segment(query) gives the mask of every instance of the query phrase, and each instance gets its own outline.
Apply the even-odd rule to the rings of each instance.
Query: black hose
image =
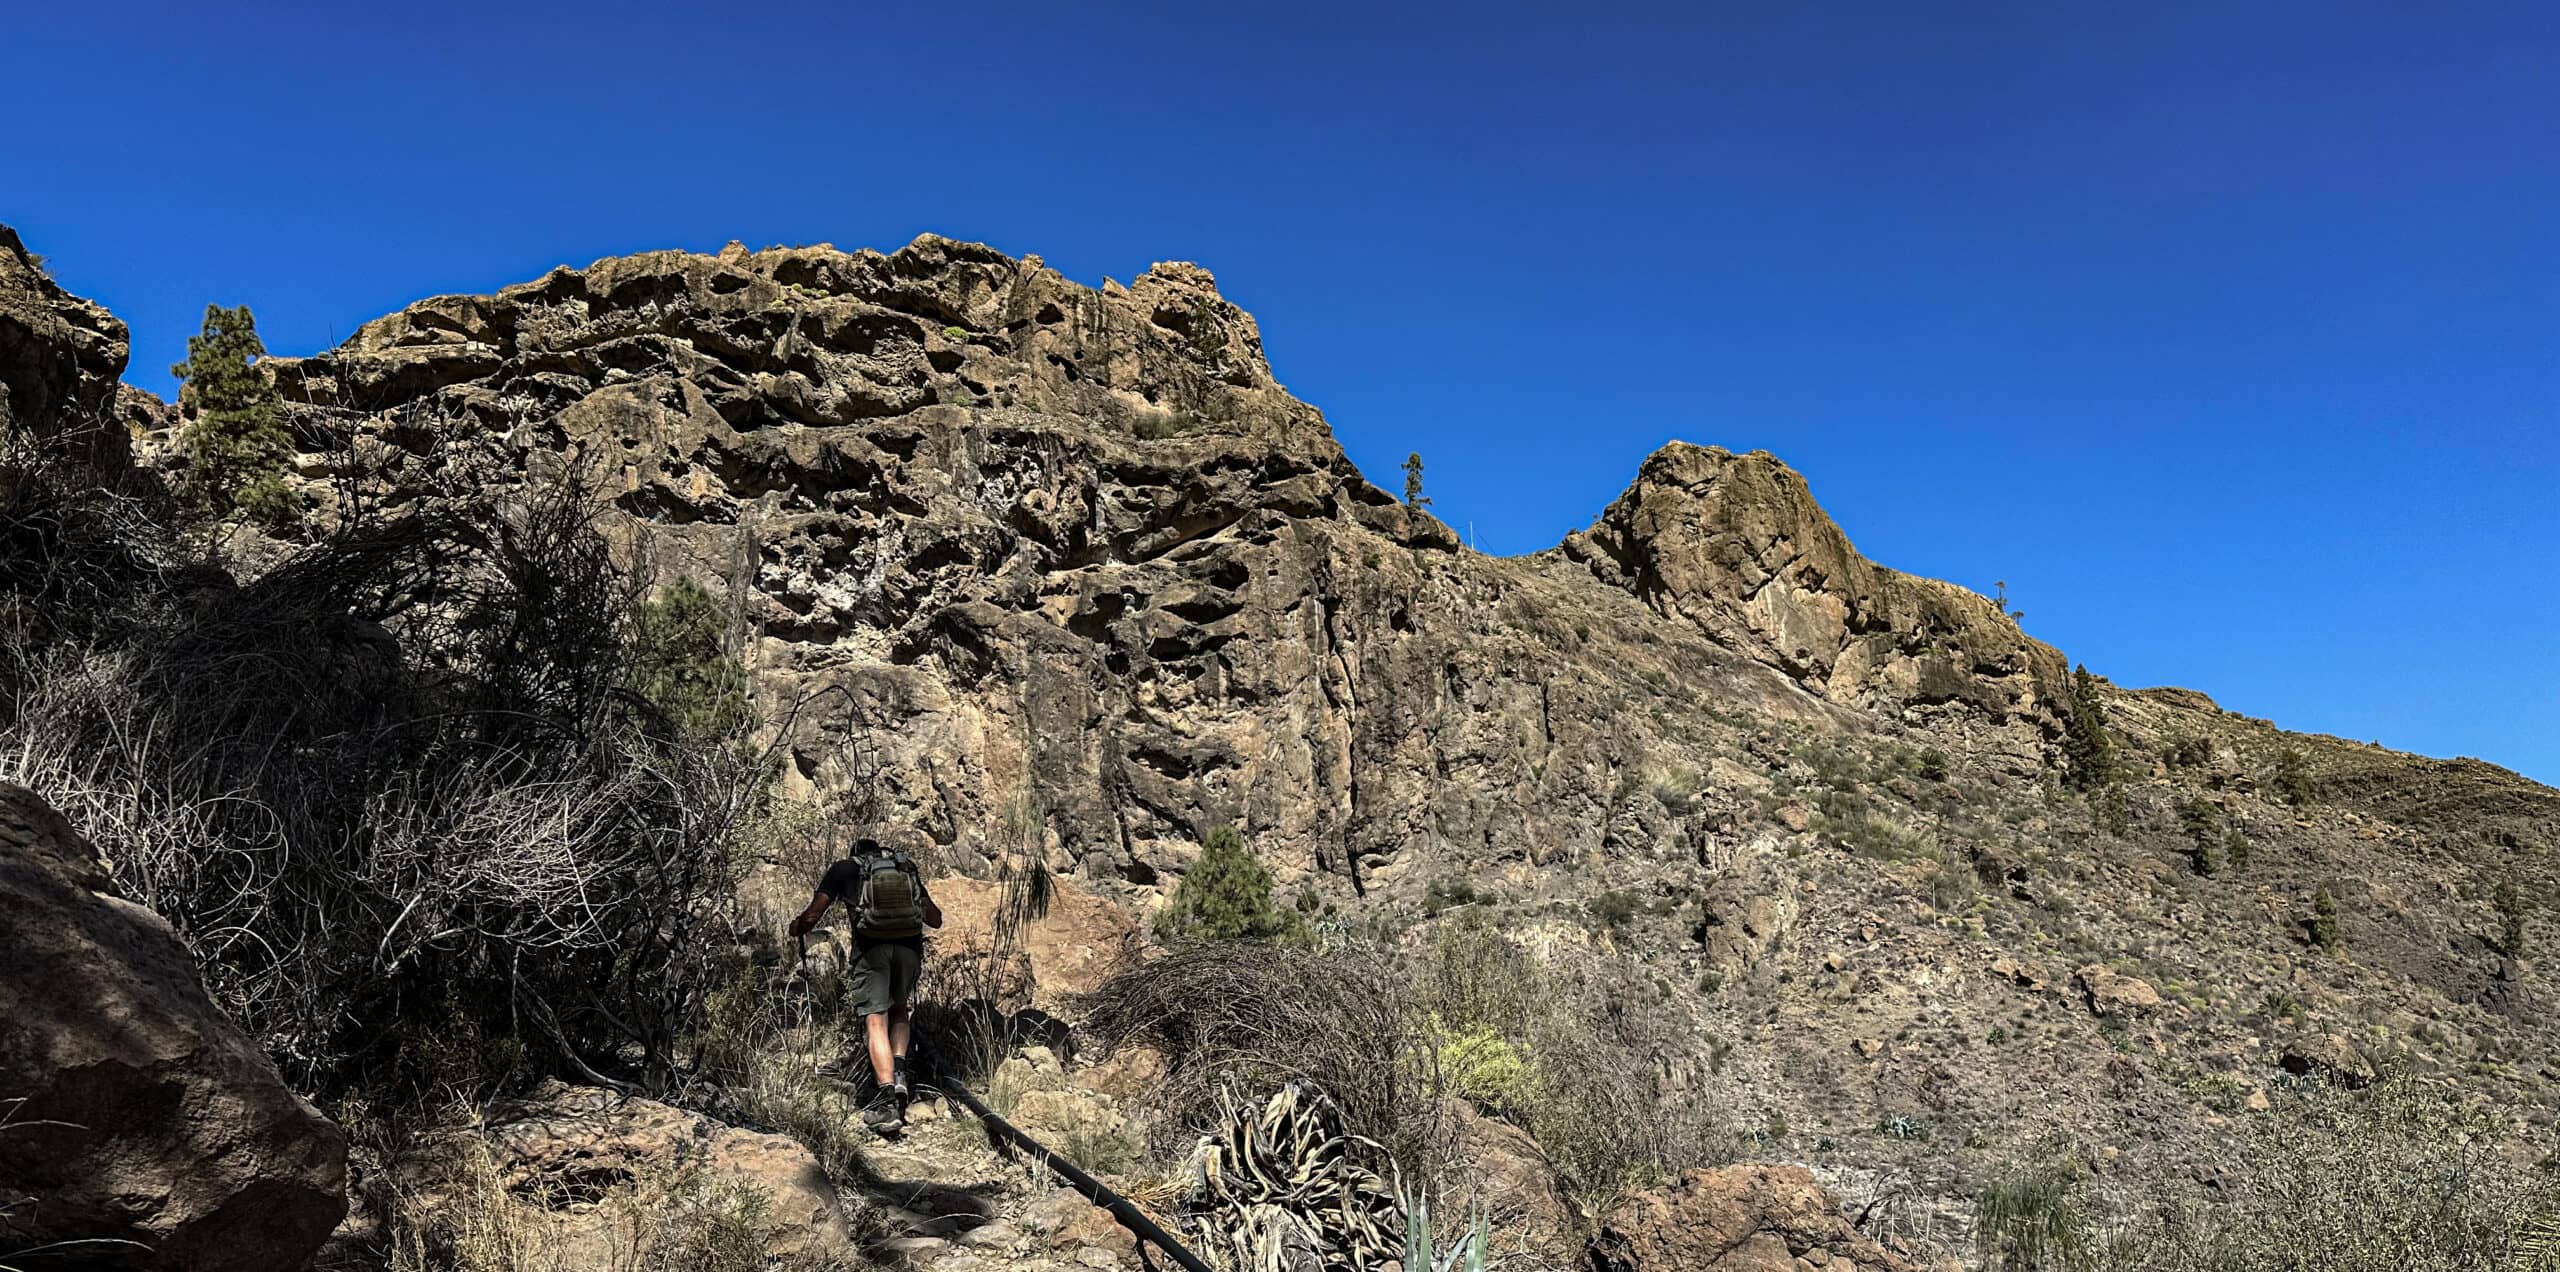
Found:
[[[1143,1240],[1158,1247],[1186,1272],[1215,1272],[1132,1203],[994,1112],[956,1080],[944,1075],[936,1085],[944,1095],[964,1105],[987,1126],[990,1137],[1019,1146]]]

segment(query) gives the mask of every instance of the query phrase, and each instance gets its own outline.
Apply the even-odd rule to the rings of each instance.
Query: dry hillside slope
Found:
[[[265,363],[290,408],[308,536],[323,534],[352,498],[402,507],[567,470],[599,482],[631,543],[730,601],[765,715],[791,721],[793,789],[853,789],[972,874],[1027,836],[1063,870],[1139,911],[1154,906],[1217,824],[1235,823],[1290,897],[1339,928],[1407,933],[1482,915],[1536,950],[1588,946],[1691,1026],[1657,1058],[1670,1079],[1725,1104],[1763,1156],[1803,1160],[1856,1196],[1956,1197],[1984,1164],[2068,1135],[2127,1173],[2210,1180],[2267,1088],[2303,1071],[2352,1076],[2394,1057],[2547,1129],[2560,1088],[2560,1031],[2535,953],[2560,937],[2550,905],[2560,794],[2478,761],[2434,761],[2231,716],[2191,691],[2097,689],[2126,780],[2085,794],[2064,785],[2069,664],[1982,596],[1866,561],[1776,457],[1671,443],[1588,530],[1531,557],[1485,557],[1357,472],[1317,412],[1275,381],[1255,325],[1198,266],[1173,262],[1095,290],[989,248],[927,236],[892,254],[813,247],[616,257],[479,297],[435,297],[367,325],[335,351]],[[2518,942],[2491,900],[2504,882],[2529,899]],[[141,449],[182,467],[164,436]]]

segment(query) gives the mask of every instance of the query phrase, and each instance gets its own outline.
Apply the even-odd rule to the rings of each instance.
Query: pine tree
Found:
[[[1424,494],[1423,478],[1424,464],[1417,452],[1411,452],[1404,464],[1405,480],[1404,502],[1408,509],[1417,509],[1430,506],[1432,501]]]
[[[2500,948],[2509,958],[2525,958],[2525,926],[2529,913],[2529,907],[2523,892],[2511,881],[2502,881],[2494,887],[2492,900],[2493,906],[2500,919]]]
[[[2073,788],[2086,791],[2102,788],[2115,778],[2114,746],[2104,719],[2104,707],[2095,679],[2082,664],[2074,670],[2067,710],[2064,715],[2066,780]]]
[[[180,405],[190,416],[181,433],[189,464],[182,492],[193,515],[214,521],[238,512],[270,525],[291,518],[298,504],[283,475],[294,448],[276,391],[254,367],[265,352],[248,306],[227,309],[209,304],[200,334],[188,338],[188,358],[170,369],[181,383]]]
[[[2339,922],[2339,908],[2334,892],[2325,885],[2316,890],[2313,916],[2305,922],[2306,933],[2314,944],[2325,951],[2336,952],[2342,944],[2343,938]]]
[[[1221,826],[1209,833],[1200,856],[1183,877],[1166,908],[1156,917],[1157,936],[1169,942],[1193,940],[1300,941],[1307,937],[1304,917],[1273,904],[1271,875],[1250,853],[1242,834],[1232,826]]]
[[[753,722],[744,669],[727,648],[728,621],[715,597],[690,579],[680,578],[637,608],[632,623],[630,689],[658,709],[681,742],[706,743],[737,737]]]

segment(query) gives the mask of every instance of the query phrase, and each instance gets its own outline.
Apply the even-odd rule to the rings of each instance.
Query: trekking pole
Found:
[[[1105,1210],[1143,1242],[1154,1245],[1187,1272],[1215,1272],[1131,1202],[997,1114],[954,1077],[939,1073],[941,1093],[963,1105],[985,1125],[992,1140],[1021,1147],[1090,1201]]]

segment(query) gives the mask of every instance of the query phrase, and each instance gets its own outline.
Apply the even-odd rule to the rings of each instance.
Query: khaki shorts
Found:
[[[922,937],[865,941],[858,937],[854,941],[854,957],[851,970],[857,1012],[868,1016],[911,1004],[920,973],[923,948]]]

